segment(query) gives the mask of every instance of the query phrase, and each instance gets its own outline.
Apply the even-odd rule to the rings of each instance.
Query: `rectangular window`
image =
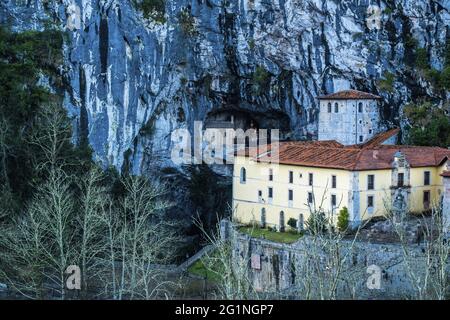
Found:
[[[363,104],[361,103],[359,103],[358,108],[358,112],[361,113],[363,112]]]
[[[289,171],[289,183],[292,184],[294,183],[294,173],[293,171]]]
[[[310,192],[308,194],[308,202],[309,204],[313,204],[314,200],[313,202],[313,194],[314,193]]]
[[[328,103],[328,113],[332,113],[332,107],[331,103]]]
[[[374,207],[374,196],[368,196],[368,202],[367,200],[368,206],[369,209],[373,209]]]
[[[403,187],[404,185],[404,173],[399,173],[398,176],[398,187]]]
[[[273,169],[269,169],[269,181],[273,181],[274,177],[273,174]]]
[[[368,190],[374,190],[375,188],[375,176],[373,175],[368,175]]]
[[[423,201],[424,205],[424,209],[426,210],[430,209],[430,202],[431,198],[430,191],[424,191]]]
[[[294,195],[293,190],[289,190],[288,193],[289,194],[288,197],[288,207],[292,208],[293,206]]]
[[[338,103],[335,103],[335,113],[339,113],[339,107]]]
[[[309,186],[313,186],[314,181],[314,177],[312,173],[309,173]]]
[[[431,183],[431,173],[429,171],[425,171],[424,174],[424,184],[425,186],[429,186]]]
[[[337,204],[337,199],[336,195],[331,195],[331,204],[332,208],[336,208]]]
[[[337,188],[337,178],[334,174],[332,177],[332,188],[335,189]]]
[[[274,188],[270,187],[268,189],[268,197],[269,199],[273,199],[273,189]]]
[[[361,144],[364,140],[364,137],[363,136],[359,136],[359,141]]]

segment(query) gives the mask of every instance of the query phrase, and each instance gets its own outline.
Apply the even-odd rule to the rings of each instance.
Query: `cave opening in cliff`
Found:
[[[228,109],[226,110],[217,110],[209,113],[205,120],[205,129],[232,129],[236,130],[241,129],[244,131],[251,129],[258,131],[265,128],[267,131],[267,142],[271,144],[271,131],[276,128],[280,133],[280,139],[284,139],[290,131],[290,119],[284,112],[251,112],[246,110]],[[246,142],[246,146],[249,147],[249,142],[247,138]]]

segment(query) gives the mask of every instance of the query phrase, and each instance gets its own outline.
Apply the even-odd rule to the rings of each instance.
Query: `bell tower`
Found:
[[[319,97],[320,104],[319,121],[319,133],[318,135],[319,141],[334,140],[346,145],[362,144],[370,140],[381,131],[381,122],[379,110],[379,102],[382,98],[372,94],[354,90],[347,90]]]

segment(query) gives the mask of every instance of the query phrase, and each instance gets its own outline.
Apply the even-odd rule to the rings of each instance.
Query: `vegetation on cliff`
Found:
[[[446,148],[450,146],[450,118],[443,109],[438,108],[429,102],[424,102],[417,104],[410,104],[405,107],[405,114],[410,125],[408,129],[407,143],[411,145],[438,146]]]

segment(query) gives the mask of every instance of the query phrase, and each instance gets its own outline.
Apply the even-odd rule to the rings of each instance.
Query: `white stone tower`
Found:
[[[335,140],[345,145],[349,145],[365,143],[376,135],[381,131],[379,104],[380,97],[372,94],[354,90],[347,90],[319,97],[320,104],[319,121],[319,141],[331,140]]]

